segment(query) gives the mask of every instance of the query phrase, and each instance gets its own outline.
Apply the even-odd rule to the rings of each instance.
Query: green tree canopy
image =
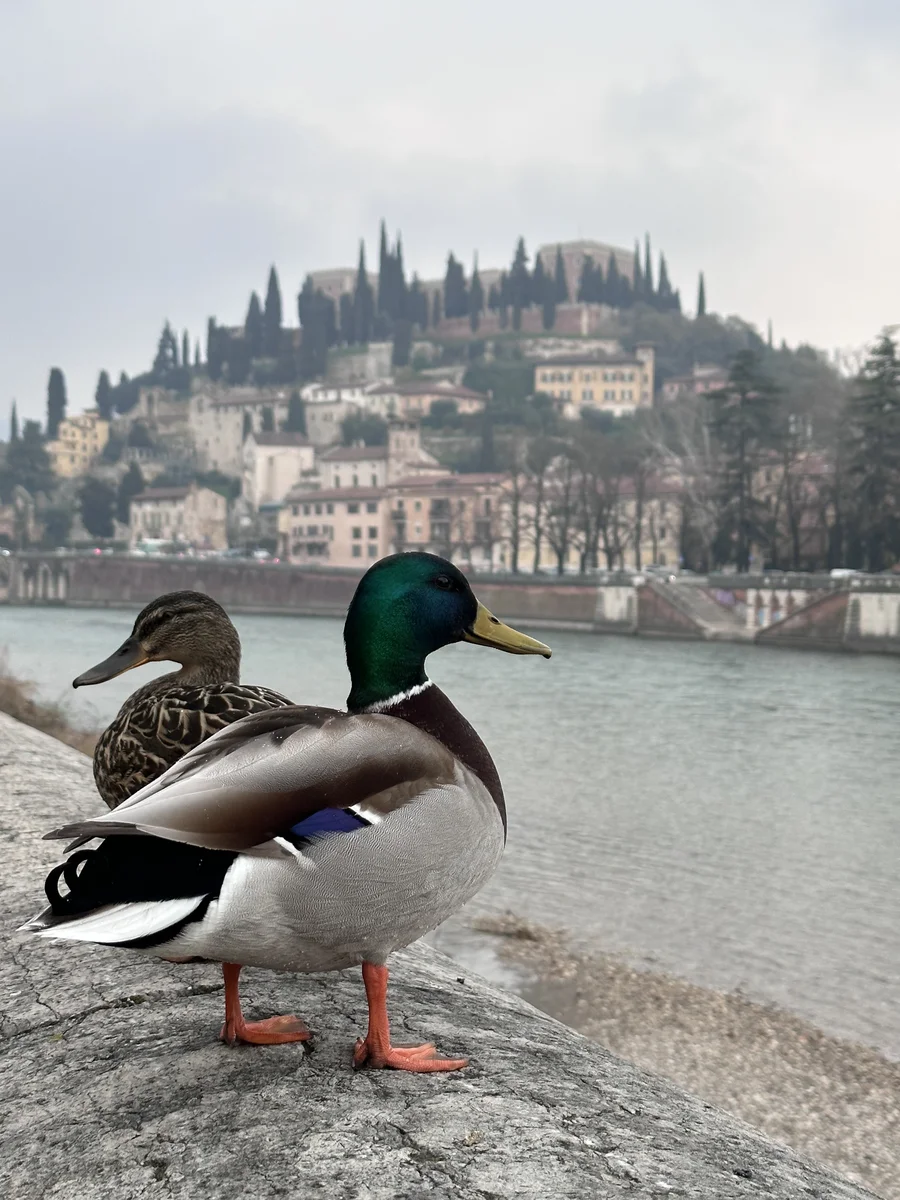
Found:
[[[5,503],[9,502],[16,486],[20,486],[34,496],[51,493],[56,483],[49,456],[46,450],[39,423],[32,420],[26,420],[19,438],[15,441],[11,441],[7,447],[5,459],[0,467],[0,498]]]
[[[265,339],[262,308],[258,294],[254,290],[251,295],[245,320],[244,335],[247,342],[251,358],[257,359],[263,356]]]
[[[96,538],[106,539],[114,537],[114,526],[113,521],[117,498],[116,493],[111,485],[101,480],[88,478],[79,489],[79,502],[82,521],[87,531]]]
[[[109,375],[106,370],[102,370],[99,375],[95,393],[95,404],[100,417],[108,422],[112,418],[114,406],[114,397]]]
[[[283,315],[281,293],[276,269],[274,265],[270,269],[268,280],[264,313],[264,352],[271,357],[276,357],[280,354],[281,348]]]
[[[123,524],[129,524],[130,518],[130,504],[132,499],[143,491],[145,487],[145,482],[138,463],[132,462],[119,482],[116,498],[116,515],[119,522]]]

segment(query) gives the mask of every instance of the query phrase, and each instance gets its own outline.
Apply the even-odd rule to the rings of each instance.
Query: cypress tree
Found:
[[[152,368],[152,372],[157,381],[164,382],[167,375],[178,366],[178,341],[167,319],[158,342],[157,349]]]
[[[401,318],[394,322],[394,328],[392,344],[392,365],[396,367],[404,367],[409,365],[412,340],[412,322],[405,318]]]
[[[427,295],[423,291],[418,276],[414,273],[408,295],[408,304],[409,316],[414,325],[422,332],[427,328],[429,315]]]
[[[285,424],[285,431],[300,433],[307,436],[306,405],[298,391],[294,390],[289,398],[287,418]]]
[[[201,355],[201,350],[199,338],[195,340],[194,355],[194,367],[200,367],[202,362]]]
[[[272,407],[267,406],[262,409],[261,416],[261,428],[263,433],[271,433],[275,432],[274,414]]]
[[[443,312],[448,319],[467,316],[469,304],[464,270],[461,263],[457,261],[454,254],[449,252],[443,290]]]
[[[380,225],[377,313],[382,314],[393,315],[392,278],[392,269],[393,263],[389,252],[385,221],[382,217]]]
[[[568,303],[570,298],[567,278],[566,276],[565,265],[560,245],[558,246],[556,255],[554,275],[554,286],[555,288],[554,297],[556,304],[563,304]]]
[[[338,323],[340,340],[349,345],[354,342],[355,334],[355,325],[353,295],[345,292],[341,294],[339,301]]]
[[[556,293],[554,280],[547,276],[543,285],[543,297],[541,305],[542,311],[542,324],[545,331],[549,331],[554,328],[556,319]]]
[[[101,370],[95,392],[95,404],[101,419],[108,421],[111,419],[113,410],[113,399],[111,383],[107,370]]]
[[[521,312],[530,302],[531,278],[528,269],[528,256],[526,250],[524,238],[520,237],[517,244],[508,279],[509,295],[513,311],[512,325],[514,330],[518,331],[521,327]]]
[[[251,295],[245,320],[244,329],[244,334],[251,358],[257,359],[263,357],[264,347],[264,329],[262,309],[258,295],[254,290]]]
[[[529,304],[543,306],[546,299],[546,284],[550,282],[544,268],[541,256],[537,253],[532,273],[530,285]]]
[[[706,299],[704,273],[700,272],[699,277],[696,316],[699,318],[706,316]]]
[[[65,418],[67,400],[65,379],[62,371],[58,366],[51,369],[48,381],[47,404],[47,419],[46,432],[47,440],[51,441],[57,439],[60,422]]]
[[[271,357],[277,357],[281,349],[283,315],[281,294],[276,269],[274,265],[270,268],[264,311],[264,353]]]
[[[224,351],[223,336],[224,330],[219,330],[214,317],[209,317],[207,328],[207,345],[206,352],[207,372],[211,380],[216,381],[220,379],[224,362]]]
[[[644,299],[652,305],[655,293],[651,253],[650,236],[648,232],[645,236],[645,253],[643,274]]]
[[[635,238],[634,253],[633,284],[633,296],[635,301],[638,302],[644,299],[644,284],[640,258],[640,248],[638,240]]]
[[[611,252],[608,263],[603,297],[608,305],[619,308],[623,306],[623,299],[620,275],[615,254]]]
[[[468,299],[470,327],[473,333],[477,331],[480,323],[480,319],[484,308],[484,291],[481,283],[476,256],[474,263],[472,276]]]
[[[10,434],[9,439],[11,443],[19,440],[19,426],[16,402],[14,399],[11,406],[10,421]]]
[[[667,266],[664,254],[660,253],[657,294],[657,305],[660,311],[665,311],[674,307],[674,297],[668,275]]]
[[[500,293],[496,284],[491,284],[488,294],[487,303],[487,308],[492,311],[498,310],[500,306]]]
[[[366,345],[371,340],[373,327],[375,302],[371,286],[369,282],[366,267],[364,242],[361,241],[356,282],[353,300],[354,326],[354,342],[361,345]]]
[[[245,411],[243,415],[242,430],[242,441],[245,441],[249,435],[253,432],[252,418],[249,412]]]
[[[182,337],[182,348],[181,363],[182,367],[186,368],[190,366],[190,341],[187,329],[184,329]]]
[[[411,316],[408,312],[408,289],[405,276],[401,235],[398,231],[393,258],[394,266],[393,308],[391,312],[392,318],[399,320]]]
[[[581,265],[581,276],[578,280],[578,304],[595,304],[599,292],[602,297],[602,273],[599,268],[594,268],[594,259],[587,253]],[[600,288],[596,282],[596,277],[600,273]]]
[[[432,324],[436,329],[442,321],[442,298],[440,290],[436,290],[433,295],[432,314]]]

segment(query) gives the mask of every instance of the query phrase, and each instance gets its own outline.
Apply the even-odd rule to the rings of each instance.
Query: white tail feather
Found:
[[[107,906],[38,931],[38,936],[54,939],[76,940],[104,944],[113,944],[125,942],[159,933],[189,916],[206,897],[197,896],[173,900],[132,902]]]

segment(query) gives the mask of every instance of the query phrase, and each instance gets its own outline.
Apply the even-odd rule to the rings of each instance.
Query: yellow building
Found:
[[[101,418],[97,410],[90,410],[66,419],[60,423],[56,440],[48,443],[46,447],[55,473],[59,478],[72,478],[84,474],[96,458],[101,454],[109,439],[109,422]]]
[[[653,403],[655,354],[652,346],[639,344],[634,355],[587,356],[583,355],[561,356],[536,364],[534,390],[551,396],[557,401],[561,415],[567,419],[577,419],[585,409],[607,412],[616,417],[633,414],[638,409],[651,407]]]

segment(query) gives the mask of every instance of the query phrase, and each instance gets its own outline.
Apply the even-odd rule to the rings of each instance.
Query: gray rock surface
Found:
[[[99,809],[86,758],[0,714],[0,823],[6,839],[2,868],[3,952],[0,956],[0,1194],[8,1200],[64,1197],[68,1200],[195,1200],[285,1196],[331,1200],[397,1200],[422,1197],[465,1198],[659,1197],[857,1200],[871,1194],[765,1140],[749,1128],[618,1059],[512,996],[499,992],[424,946],[397,956],[390,1005],[398,1042],[435,1039],[443,1053],[470,1055],[471,1067],[462,1073],[429,1076],[351,1070],[350,1051],[366,1015],[358,972],[322,977],[293,977],[246,971],[244,1005],[252,1017],[293,1010],[306,1019],[316,1035],[311,1051],[299,1046],[227,1049],[216,1038],[222,1015],[222,978],[212,965],[173,966],[95,947],[49,943],[13,931],[42,904],[42,875],[57,859],[61,844],[41,842],[41,834],[65,818]]]

